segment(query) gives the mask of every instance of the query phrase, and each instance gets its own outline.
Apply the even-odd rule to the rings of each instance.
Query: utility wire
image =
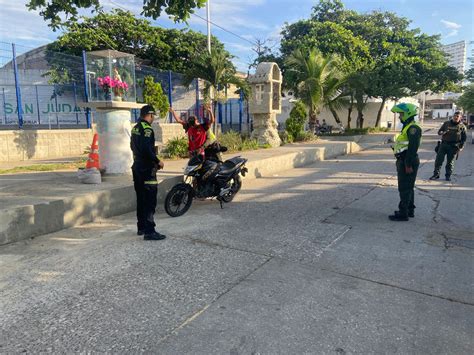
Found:
[[[209,21],[205,18],[195,13],[192,14],[192,15],[206,22],[207,23],[208,22],[218,28],[236,37],[253,45],[253,46],[257,46],[258,44],[257,43],[250,40],[227,29],[211,21]],[[110,3],[122,9],[122,10],[129,11],[133,13],[134,12],[117,3],[112,0],[108,0]]]
[[[258,44],[250,40],[227,29],[211,21],[209,21],[205,18],[195,13],[191,14],[199,18],[207,23],[208,22],[215,26],[216,27],[236,37],[251,44],[255,46]]]

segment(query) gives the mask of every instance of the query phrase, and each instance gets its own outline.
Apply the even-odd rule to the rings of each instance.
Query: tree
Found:
[[[334,55],[324,56],[315,48],[309,50],[297,49],[287,58],[286,63],[289,81],[288,86],[294,91],[296,96],[305,104],[309,111],[309,128],[313,132],[315,128],[317,117],[322,107],[333,99],[339,94],[338,91],[344,81],[344,74],[340,68],[340,58]]]
[[[83,50],[90,51],[109,48],[128,53],[133,54],[137,57],[140,64],[150,65],[162,70],[171,70],[177,72],[185,72],[192,64],[192,60],[196,53],[207,51],[207,39],[205,35],[189,30],[166,29],[154,26],[146,19],[137,18],[130,12],[116,9],[109,13],[101,13],[91,18],[84,18],[81,23],[72,23],[67,25],[63,34],[54,42],[48,46],[47,50],[80,56]],[[220,49],[224,48],[222,43],[213,36],[211,45]]]
[[[471,68],[465,72],[465,79],[471,82],[474,82],[474,67]]]
[[[56,30],[65,24],[70,24],[76,22],[79,18],[79,10],[86,9],[91,9],[92,13],[97,12],[101,12],[102,9],[100,0],[30,0],[26,5],[30,11],[39,11],[40,14],[53,30]],[[165,11],[175,22],[186,21],[196,8],[201,8],[206,4],[207,0],[143,0],[143,8],[142,15],[156,19]],[[64,17],[68,20],[63,21]]]
[[[249,58],[250,62],[248,67],[249,71],[253,68],[256,68],[259,63],[268,61],[272,62],[277,59],[272,50],[276,45],[272,39],[268,39],[255,38],[255,44],[252,49],[256,56]]]
[[[463,108],[463,110],[472,114],[474,113],[474,84],[470,84],[465,90],[464,92],[461,96],[457,101],[457,105],[458,105]]]
[[[245,80],[237,76],[235,66],[231,63],[232,56],[224,50],[217,48],[212,48],[210,53],[207,51],[197,53],[193,60],[192,65],[185,73],[183,81],[184,85],[191,85],[194,80],[198,78],[204,81],[204,87],[203,89],[205,102],[213,102],[214,114],[216,110],[216,103],[220,100],[225,99],[226,88],[233,84],[243,92],[245,96],[248,96],[249,88]],[[216,133],[217,126],[214,126],[214,133]]]
[[[236,75],[236,70],[231,61],[232,57],[229,53],[218,48],[212,48],[210,53],[206,51],[197,54],[193,60],[193,66],[185,72],[184,81],[184,85],[190,85],[196,77],[204,80],[205,84],[203,89],[206,102],[212,99],[219,100],[225,91],[224,89],[231,84],[233,84],[239,88],[244,89],[248,88],[245,81]]]
[[[288,137],[290,141],[297,140],[304,132],[304,127],[307,120],[307,112],[305,104],[298,100],[294,105],[290,112],[289,118],[285,121],[286,129],[288,133]]]
[[[440,91],[454,88],[459,76],[447,65],[445,55],[441,49],[439,36],[431,36],[424,34],[418,29],[410,28],[410,20],[390,12],[375,11],[371,13],[363,14],[345,9],[341,0],[321,0],[314,8],[310,18],[286,25],[282,32],[281,51],[284,60],[297,48],[306,49],[316,47],[325,55],[332,54],[340,55],[342,66],[349,76],[354,75],[354,80],[348,80],[342,93],[355,104],[358,110],[358,121],[363,123],[363,112],[360,111],[369,97],[380,97],[382,101],[377,118],[377,125],[380,121],[382,110],[387,99],[408,95],[412,95],[425,90]],[[354,105],[349,105],[349,116]],[[282,70],[287,79],[286,68]]]
[[[144,103],[151,104],[154,108],[159,110],[160,116],[163,119],[167,114],[169,109],[169,104],[167,96],[164,93],[160,83],[155,83],[153,76],[145,76],[144,80],[143,89],[143,99]]]

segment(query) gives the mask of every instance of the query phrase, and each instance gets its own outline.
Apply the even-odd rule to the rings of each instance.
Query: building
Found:
[[[460,73],[464,73],[466,69],[466,49],[467,51],[466,41],[461,41],[442,46],[443,51],[447,54],[448,64],[456,68]]]

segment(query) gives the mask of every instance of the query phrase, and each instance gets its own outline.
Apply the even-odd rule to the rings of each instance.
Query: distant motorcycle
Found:
[[[201,155],[196,155],[191,158],[184,170],[184,182],[176,185],[170,190],[165,199],[165,211],[172,217],[176,217],[181,216],[188,211],[194,198],[217,198],[221,205],[232,201],[241,188],[242,184],[241,176],[245,176],[248,170],[245,166],[247,159],[238,156],[222,162],[219,153],[225,151],[225,147],[220,147],[218,144],[206,150],[206,159]]]

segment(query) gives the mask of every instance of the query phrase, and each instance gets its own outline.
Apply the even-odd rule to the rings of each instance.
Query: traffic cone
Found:
[[[97,168],[95,169],[100,170],[99,158],[98,149],[98,135],[96,132],[93,137],[93,141],[91,147],[91,148],[88,159],[86,163],[86,169]]]

